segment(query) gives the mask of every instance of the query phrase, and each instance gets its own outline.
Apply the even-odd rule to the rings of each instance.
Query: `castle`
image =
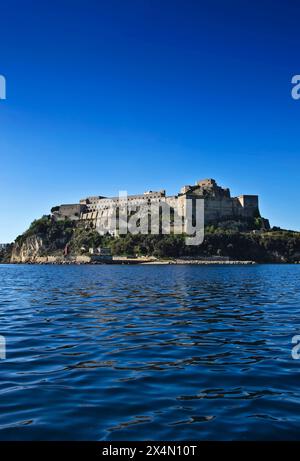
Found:
[[[167,196],[165,190],[155,191],[148,191],[143,194],[117,197],[92,196],[82,199],[78,204],[65,204],[54,207],[51,211],[54,219],[63,219],[67,218],[80,221],[86,227],[93,227],[99,229],[109,228],[109,223],[117,209],[122,209],[126,204],[127,209],[148,209],[149,205],[155,204],[161,206],[166,203],[172,210],[179,210],[182,216],[185,216],[187,199],[191,199],[194,203],[198,199],[204,199],[204,218],[205,224],[215,223],[224,220],[250,219],[259,216],[259,203],[257,195],[242,195],[235,197],[231,197],[229,188],[223,188],[218,185],[215,180],[210,178],[198,181],[193,185],[189,185],[183,186],[178,194],[173,196]],[[262,219],[263,227],[268,228],[269,226],[268,220]]]

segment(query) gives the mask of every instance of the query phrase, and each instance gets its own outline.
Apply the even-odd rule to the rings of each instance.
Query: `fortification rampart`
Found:
[[[166,196],[165,190],[157,191],[148,191],[143,194],[115,197],[91,196],[80,200],[79,204],[61,205],[52,209],[53,215],[56,219],[63,219],[67,218],[82,221],[85,225],[104,229],[110,226],[110,221],[116,218],[116,211],[121,214],[125,209],[131,212],[138,211],[148,213],[149,205],[162,206],[166,204],[178,213],[184,217],[186,212],[186,202],[188,199],[194,201],[198,199],[204,199],[204,208],[205,224],[217,222],[224,219],[253,218],[259,216],[259,203],[257,195],[241,195],[237,197],[231,197],[229,189],[218,186],[215,180],[210,178],[199,181],[194,185],[187,185],[181,188],[180,192],[176,195],[172,196]]]

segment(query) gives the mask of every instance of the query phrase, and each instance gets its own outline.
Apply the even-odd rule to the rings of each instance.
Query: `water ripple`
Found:
[[[163,440],[208,440],[299,439],[300,405],[299,379],[300,363],[291,359],[291,338],[300,332],[300,266],[236,266],[230,267],[188,266],[43,266],[1,265],[0,270],[0,334],[5,336],[7,344],[7,360],[1,360],[0,403],[0,440]]]

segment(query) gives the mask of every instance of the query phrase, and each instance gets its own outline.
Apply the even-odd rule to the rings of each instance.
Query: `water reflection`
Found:
[[[21,266],[0,266],[0,333],[7,338],[7,361],[1,361],[0,402],[0,439],[86,439],[90,440],[179,439],[299,439],[299,363],[291,359],[291,337],[300,333],[300,268],[296,266],[247,266],[243,267],[183,266]]]

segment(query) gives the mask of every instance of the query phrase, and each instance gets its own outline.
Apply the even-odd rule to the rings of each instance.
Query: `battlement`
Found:
[[[73,220],[79,220],[83,212],[86,211],[86,206],[80,203],[81,204],[65,204],[57,206],[52,208],[51,211],[53,217],[58,220],[67,218]]]
[[[244,207],[258,208],[258,195],[241,195],[237,197],[237,198],[241,205]]]
[[[227,188],[223,188],[217,185],[216,181],[211,178],[207,178],[209,179],[197,180],[194,186],[189,185],[185,186],[180,190],[180,194],[192,196],[201,196],[202,198],[209,197],[214,197],[218,198],[225,197],[230,198],[230,190]]]
[[[107,197],[100,195],[88,197],[80,200],[79,204],[61,205],[52,209],[53,216],[57,219],[63,219],[68,218],[74,220],[79,220],[93,222],[103,218],[107,211],[112,213],[117,207],[128,206],[132,206],[141,208],[150,204],[148,203],[158,203],[165,202],[171,207],[181,207],[183,210],[186,199],[198,200],[196,199],[204,199],[205,223],[210,223],[217,222],[224,219],[249,218],[253,218],[259,216],[259,200],[257,195],[240,195],[236,197],[231,197],[230,189],[219,186],[215,180],[211,178],[196,181],[195,185],[187,185],[182,187],[177,195],[167,196],[165,190],[156,191],[148,190],[142,194],[117,197]]]

